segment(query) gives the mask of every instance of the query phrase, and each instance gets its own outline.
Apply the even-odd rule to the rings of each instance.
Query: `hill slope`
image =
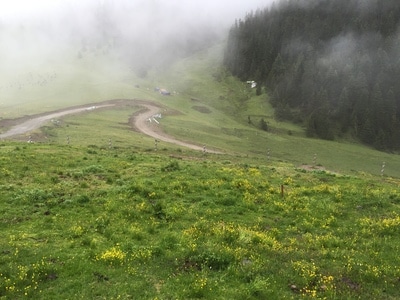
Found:
[[[259,299],[264,298],[292,299],[297,296],[356,299],[398,299],[400,194],[398,179],[344,176],[322,171],[309,171],[281,163],[269,165],[242,159],[180,152],[167,150],[156,153],[143,153],[131,148],[86,147],[9,143],[0,146],[0,166],[2,173],[0,196],[0,270],[0,297],[7,299],[27,297],[38,299],[80,298],[136,299],[175,298]],[[167,156],[179,153],[179,159]]]
[[[163,142],[155,152],[154,139],[132,130],[132,118],[141,108],[128,99],[127,104],[61,118],[32,133],[36,143],[17,142],[8,140],[0,142],[0,298],[72,299],[169,299],[217,298],[222,299],[292,299],[300,296],[355,299],[398,298],[400,201],[399,180],[390,176],[400,177],[400,160],[398,156],[386,154],[353,144],[306,139],[302,127],[274,120],[271,106],[265,104],[266,95],[260,95],[219,68],[222,58],[222,47],[216,47],[184,59],[167,69],[154,69],[143,79],[117,63],[102,71],[97,62],[108,60],[106,55],[75,59],[79,78],[64,65],[62,78],[75,78],[71,82],[63,79],[52,85],[21,89],[17,96],[30,95],[32,100],[18,112],[13,106],[1,111],[16,115],[31,111],[44,112],[79,104],[96,103],[106,99],[137,98],[151,100],[164,108],[157,129],[185,141],[226,150],[224,155],[206,154]],[[154,87],[168,88],[172,96],[164,96],[154,91]],[[258,123],[264,117],[270,131],[261,130]],[[385,171],[381,176],[382,161],[387,163]],[[10,104],[15,94],[10,91]]]
[[[362,171],[380,176],[383,162],[385,162],[385,175],[400,177],[400,157],[373,150],[354,143],[339,141],[324,141],[305,138],[304,127],[277,120],[265,94],[257,96],[256,91],[221,69],[223,44],[183,59],[168,68],[155,68],[144,78],[137,77],[123,65],[105,55],[90,57],[68,61],[68,65],[74,64],[74,69],[61,64],[56,84],[49,84],[34,90],[27,87],[20,90],[15,88],[10,93],[10,106],[5,105],[1,111],[4,119],[20,114],[42,113],[85,104],[91,105],[111,99],[141,99],[153,101],[163,107],[162,116],[158,129],[182,141],[201,146],[206,145],[208,149],[219,149],[234,156],[249,156],[251,159],[289,162],[297,166],[317,164],[329,170],[347,174],[357,174]],[[34,140],[48,143],[65,144],[69,138],[71,145],[88,145],[107,146],[110,139],[116,147],[126,147],[135,146],[147,149],[154,149],[154,138],[146,137],[132,131],[131,117],[139,110],[140,106],[130,105],[106,110],[95,110],[81,115],[64,117],[59,123],[48,123],[41,130],[18,137],[26,142],[31,134]],[[164,96],[154,91],[154,87],[166,88],[172,92],[172,96]],[[158,148],[176,149],[177,146],[162,142]],[[261,130],[261,119],[267,123],[268,131]],[[92,70],[96,71],[95,81]]]

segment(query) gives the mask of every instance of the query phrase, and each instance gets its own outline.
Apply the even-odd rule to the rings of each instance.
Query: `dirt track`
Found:
[[[0,139],[3,139],[24,134],[41,127],[43,124],[52,119],[59,118],[63,116],[93,111],[99,109],[105,109],[121,105],[122,103],[126,103],[126,101],[117,100],[119,101],[110,101],[78,107],[68,108],[55,112],[51,112],[35,116],[31,116],[15,120],[4,120],[10,123],[16,123],[11,129],[4,133],[0,134]],[[186,147],[191,149],[204,151],[203,147],[178,140],[161,132],[158,126],[156,128],[156,122],[150,122],[150,121],[154,115],[160,113],[161,108],[149,101],[144,101],[140,100],[136,101],[132,100],[135,103],[145,108],[145,109],[135,115],[133,119],[134,124],[132,124],[137,130],[160,141],[176,144],[180,146]],[[222,153],[220,152],[207,149],[206,151],[212,153]]]
[[[150,122],[151,117],[160,112],[160,108],[156,106],[149,104],[142,104],[147,110],[141,113],[136,116],[134,122],[134,126],[141,132],[149,136],[151,136],[158,140],[179,145],[180,146],[186,147],[191,149],[204,151],[204,147],[202,147],[192,144],[181,141],[169,136],[159,132],[160,131],[153,128],[158,125],[153,124],[156,122]],[[207,152],[220,153],[216,151],[206,149]]]
[[[61,117],[66,115],[79,113],[105,107],[113,106],[115,105],[107,104],[109,105],[104,105],[93,107],[95,106],[89,106],[71,109],[66,109],[62,111],[50,113],[37,117],[33,117],[28,120],[16,125],[6,132],[0,135],[0,139],[8,138],[10,137],[27,133],[42,126],[46,122],[49,120]]]

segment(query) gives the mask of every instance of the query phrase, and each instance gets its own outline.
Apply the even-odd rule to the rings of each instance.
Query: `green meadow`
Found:
[[[28,70],[15,70],[13,76],[7,75],[1,88],[1,120],[113,99],[132,99],[124,106],[67,116],[33,131],[34,143],[26,143],[28,135],[0,142],[0,299],[363,299],[398,299],[400,279],[400,188],[400,159],[398,155],[381,152],[363,146],[351,140],[324,141],[306,138],[303,127],[276,121],[268,101],[268,90],[259,96],[244,83],[239,82],[221,69],[222,47],[216,47],[182,60],[166,68],[154,68],[142,79],[114,58],[103,55],[80,58],[69,58],[63,63],[33,66]],[[141,109],[134,99],[155,101],[163,107],[159,126],[164,132],[181,140],[219,150],[225,154],[204,153],[161,142],[155,150],[154,139],[133,130],[130,117]],[[173,92],[171,96],[163,96],[153,90],[156,86]],[[267,122],[268,131],[260,130],[261,118]]]
[[[290,164],[225,155],[215,155],[170,148],[144,151],[141,146],[132,143],[131,147],[85,146],[7,143],[0,146],[1,179],[0,298],[5,299],[33,298],[38,299],[249,299],[398,299],[399,265],[400,192],[398,179],[390,177],[358,176],[331,173],[327,171],[299,169]]]

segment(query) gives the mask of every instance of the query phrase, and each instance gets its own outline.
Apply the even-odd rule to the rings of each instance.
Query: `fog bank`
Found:
[[[265,7],[268,1],[255,0],[243,1],[213,1],[209,0],[195,1],[173,0],[169,1],[155,0],[138,0],[134,1],[124,0],[117,1],[105,0],[39,0],[35,1],[23,0],[17,0],[0,4],[0,54],[9,61],[23,63],[31,61],[46,60],[64,51],[69,51],[74,47],[76,52],[71,55],[80,55],[93,48],[106,52],[113,50],[128,59],[133,66],[141,64],[150,64],[156,55],[158,63],[171,59],[171,53],[183,55],[199,49],[225,37],[227,29],[234,23],[235,19],[244,17],[247,12]]]

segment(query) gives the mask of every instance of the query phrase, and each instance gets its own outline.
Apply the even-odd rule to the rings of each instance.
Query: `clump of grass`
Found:
[[[169,172],[176,171],[180,170],[180,166],[178,162],[178,161],[175,160],[171,162],[165,166],[161,168],[161,171],[165,172]]]

